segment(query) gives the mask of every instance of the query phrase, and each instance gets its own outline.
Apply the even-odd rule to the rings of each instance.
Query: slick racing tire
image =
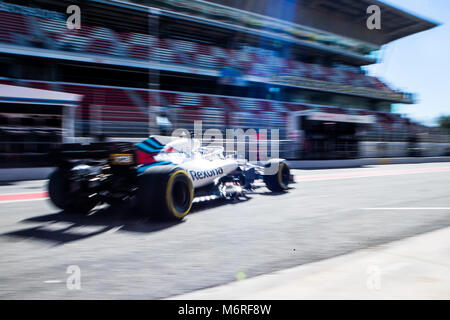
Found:
[[[65,211],[65,213],[76,214],[86,214],[96,206],[97,202],[89,198],[88,195],[83,196],[81,195],[71,194],[69,188],[69,183],[64,173],[64,171],[58,168],[51,174],[48,185],[48,191],[49,197],[53,204],[57,207]]]
[[[290,182],[290,170],[289,166],[285,161],[275,160],[270,160],[265,166],[265,174],[263,177],[263,181],[265,182],[266,186],[270,191],[275,192],[282,192],[288,189],[288,186]],[[278,169],[273,174],[272,170],[268,170],[268,168],[275,169],[278,165]]]
[[[151,168],[145,171],[139,178],[139,185],[137,195],[137,202],[140,213],[144,215],[149,215],[153,218],[164,220],[173,220],[171,221],[182,220],[188,214],[192,206],[194,192],[193,183],[187,172],[175,166],[169,165],[164,165]]]

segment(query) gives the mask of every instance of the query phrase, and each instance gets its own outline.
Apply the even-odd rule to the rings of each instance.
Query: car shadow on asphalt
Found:
[[[268,191],[261,192],[258,194],[265,196],[280,196],[289,194],[289,190],[293,189],[293,187],[287,187],[289,188],[285,191],[282,191],[278,192],[272,191],[266,190]]]
[[[114,232],[151,233],[167,229],[183,223],[183,221],[168,222],[164,221],[157,221],[144,217],[140,216],[132,210],[123,206],[109,206],[95,209],[88,215],[73,213],[60,212],[36,216],[22,220],[20,223],[31,223],[39,225],[2,234],[0,236],[50,242],[56,245],[60,245],[89,238],[110,232]]]
[[[190,212],[189,215],[201,212],[206,210],[213,209],[217,207],[222,207],[228,205],[236,205],[240,203],[246,202],[252,199],[250,196],[246,196],[248,197],[242,197],[239,199],[232,200],[220,199],[211,200],[200,202],[198,202],[194,203]]]
[[[121,205],[105,206],[97,208],[87,215],[74,213],[60,212],[41,215],[28,218],[20,221],[19,223],[25,223],[39,224],[35,226],[2,234],[0,236],[39,241],[44,241],[59,245],[82,240],[110,232],[153,233],[177,226],[185,222],[186,219],[181,221],[159,221],[140,215],[128,207]],[[235,200],[218,199],[194,203],[189,215],[194,214],[221,206],[234,206],[252,199],[251,193],[245,197]],[[266,192],[265,195],[279,195],[283,193]]]
[[[14,182],[6,181],[0,181],[0,186],[14,186],[15,184]]]

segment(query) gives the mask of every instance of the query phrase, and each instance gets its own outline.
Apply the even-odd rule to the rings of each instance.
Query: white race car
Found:
[[[263,164],[256,164],[233,157],[225,157],[223,147],[202,147],[200,141],[193,139],[153,136],[137,144],[125,142],[94,143],[85,145],[79,144],[64,144],[55,156],[58,168],[51,176],[48,187],[50,199],[59,208],[72,213],[86,213],[100,203],[128,202],[143,214],[157,218],[181,220],[190,212],[194,198],[213,199],[217,198],[234,199],[245,196],[246,191],[254,188],[254,182],[259,179],[273,192],[284,192],[293,180],[287,162],[282,159],[272,159]]]

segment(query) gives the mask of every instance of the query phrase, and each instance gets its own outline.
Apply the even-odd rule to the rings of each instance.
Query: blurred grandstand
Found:
[[[423,155],[444,155],[448,150],[450,139],[433,129],[422,126],[391,112],[391,103],[413,104],[415,99],[412,94],[399,91],[363,71],[362,67],[375,63],[381,46],[393,40],[432,28],[435,24],[376,1],[315,0],[257,0],[235,1],[166,0],[118,1],[11,0],[0,2],[0,84],[35,89],[25,93],[29,98],[20,97],[0,99],[1,166],[47,165],[48,159],[41,157],[65,139],[87,139],[100,136],[131,139],[161,133],[160,114],[166,115],[173,128],[193,129],[194,120],[203,120],[203,129],[252,128],[280,129],[281,149],[283,157],[312,159]],[[383,28],[379,31],[370,31],[365,27],[366,9],[370,4],[379,4],[383,13]],[[75,3],[81,7],[81,29],[69,30],[66,26],[66,7]],[[69,107],[70,103],[47,100],[41,96],[50,95],[60,92],[82,96],[77,107]]]

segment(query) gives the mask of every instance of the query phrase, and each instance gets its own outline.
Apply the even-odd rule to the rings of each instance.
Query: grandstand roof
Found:
[[[380,45],[420,32],[430,29],[438,25],[437,23],[408,12],[381,1],[375,0],[256,0],[204,0],[206,1],[260,14],[327,31],[351,37]],[[382,20],[382,29],[376,32],[369,30],[365,27],[365,22],[368,16],[366,12],[367,7],[374,4],[381,8]],[[356,22],[360,24],[361,28],[354,28]]]
[[[433,21],[419,17],[416,15],[397,8],[384,2],[375,0],[360,0],[356,1],[348,0],[303,0],[310,5],[316,5],[321,8],[327,10],[333,10],[352,17],[356,19],[361,16],[361,12],[364,13],[368,6],[374,4],[378,5],[381,9],[382,15],[382,31],[387,35],[384,41],[388,42],[420,32],[430,29],[438,25]]]

